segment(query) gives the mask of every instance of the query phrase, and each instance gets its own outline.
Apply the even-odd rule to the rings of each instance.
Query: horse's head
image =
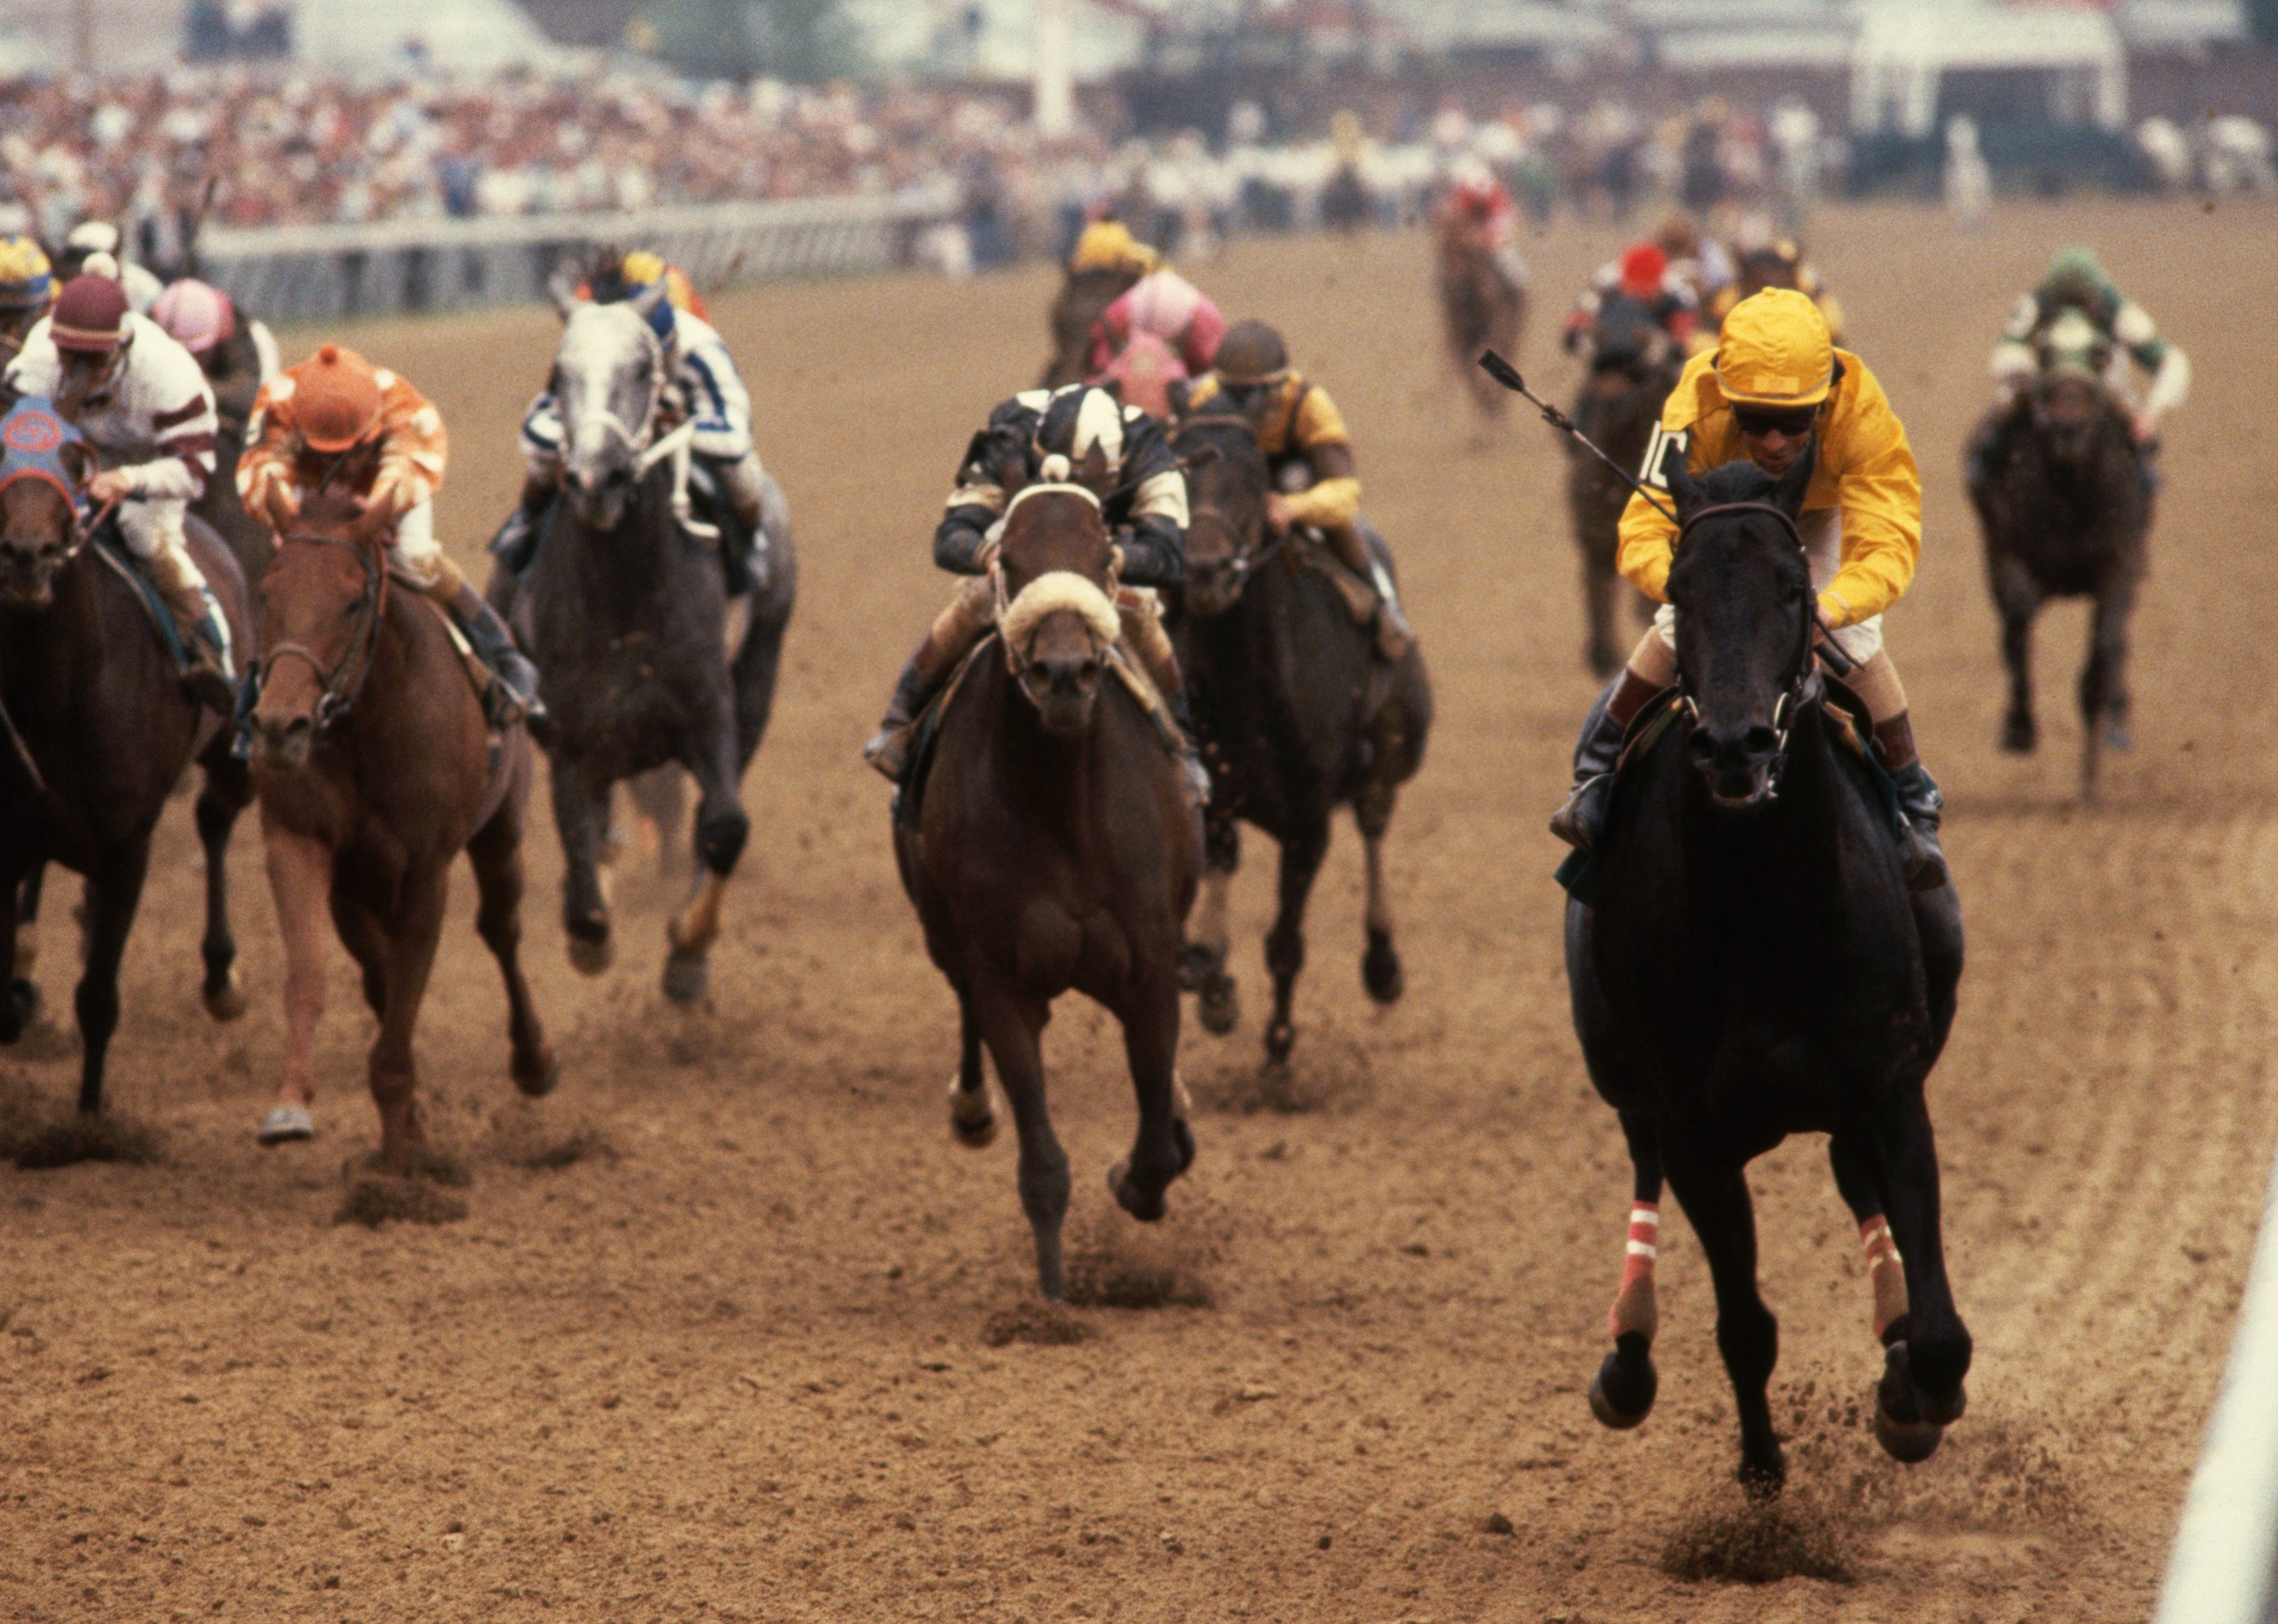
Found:
[[[55,468],[11,466],[11,461],[0,455],[0,604],[17,610],[42,611],[52,603],[55,576],[83,540],[78,492],[96,469],[93,449],[77,438],[65,438],[54,447]]]
[[[1260,556],[1270,476],[1253,428],[1245,417],[1227,414],[1194,416],[1178,426],[1173,446],[1186,464],[1190,516],[1186,539],[1183,603],[1188,612],[1201,619],[1222,614],[1233,606]]]
[[[1812,475],[1815,454],[1808,449],[1777,481],[1750,461],[1730,463],[1695,480],[1678,468],[1670,477],[1681,529],[1667,591],[1677,609],[1677,655],[1693,725],[1687,743],[1688,757],[1718,804],[1730,807],[1758,805],[1775,793],[1787,740],[1809,671],[1816,598],[1794,522]]]
[[[661,281],[638,298],[611,303],[575,302],[569,308],[551,380],[562,429],[562,482],[582,523],[604,533],[616,528],[641,472],[641,454],[650,441],[653,418],[668,381],[668,363],[662,341],[649,323],[657,302],[665,296]]]
[[[1028,485],[1014,496],[1005,520],[998,560],[1005,600],[998,624],[1013,671],[1048,733],[1065,737],[1081,735],[1089,727],[1107,658],[1121,627],[1108,586],[1112,542],[1095,493],[1082,484],[1051,483]]]
[[[378,639],[386,570],[380,540],[356,540],[361,506],[346,484],[333,484],[306,495],[292,532],[281,537],[262,586],[259,654],[262,674],[260,696],[254,713],[253,744],[256,765],[275,770],[296,770],[306,764],[316,736],[330,721],[347,711],[370,667]]]
[[[2117,411],[2101,378],[2083,367],[2060,365],[2041,372],[2030,391],[2029,408],[2032,423],[2050,460],[2061,466],[2076,469],[2091,461],[2098,448],[2098,429]]]

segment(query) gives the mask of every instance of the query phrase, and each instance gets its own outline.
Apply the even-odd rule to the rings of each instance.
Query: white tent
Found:
[[[1940,77],[1956,71],[2029,71],[2049,74],[2049,111],[2060,121],[2075,121],[2083,111],[2103,128],[2116,130],[2124,124],[2127,108],[2125,47],[2108,13],[2052,6],[1999,7],[1970,0],[1889,0],[1866,10],[1852,59],[1852,123],[1861,132],[1893,128],[1908,137],[1926,137],[1936,126]]]
[[[381,73],[420,62],[440,70],[480,73],[516,65],[541,65],[559,53],[533,21],[508,0],[302,0],[294,17],[294,56],[299,62],[317,70]]]

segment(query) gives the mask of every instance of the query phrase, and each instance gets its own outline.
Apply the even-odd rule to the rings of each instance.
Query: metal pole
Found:
[[[2273,1576],[2278,1574],[2278,1165],[2274,1165],[2259,1237],[2227,1370],[2182,1513],[2180,1529],[2161,1591],[2154,1624],[2267,1624],[2278,1602]]]

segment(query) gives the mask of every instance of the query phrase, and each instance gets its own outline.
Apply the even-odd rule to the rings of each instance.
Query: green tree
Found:
[[[690,75],[705,78],[768,76],[810,82],[847,72],[860,65],[856,35],[841,12],[839,0],[652,0],[629,31],[629,42]]]

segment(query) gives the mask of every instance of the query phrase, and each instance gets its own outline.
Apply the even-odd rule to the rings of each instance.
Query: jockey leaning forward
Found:
[[[1566,319],[1561,342],[1570,354],[1586,355],[1605,328],[1626,330],[1635,326],[1640,316],[1666,335],[1679,353],[1689,353],[1688,345],[1697,328],[1698,314],[1689,286],[1672,271],[1665,251],[1651,240],[1640,240],[1625,249],[1618,260],[1601,265]]]
[[[668,383],[659,415],[694,425],[690,450],[712,479],[725,509],[722,544],[730,595],[752,590],[764,555],[761,507],[766,476],[753,445],[749,394],[722,336],[693,307],[700,302],[684,276],[676,278],[659,255],[639,249],[596,267],[584,290],[601,303],[635,301],[664,285],[648,319],[663,348]],[[557,402],[549,386],[531,401],[521,430],[527,469],[520,501],[490,546],[511,568],[523,568],[536,540],[537,528],[557,491],[562,469],[564,431]],[[676,286],[688,305],[676,301]]]
[[[37,242],[27,235],[0,237],[0,360],[13,356],[21,347],[25,337],[33,324],[47,312],[54,299],[57,284],[49,259]]]
[[[302,494],[341,475],[362,502],[357,539],[386,535],[388,565],[449,613],[494,679],[484,697],[485,712],[494,728],[525,718],[542,723],[535,670],[516,646],[509,632],[435,538],[432,501],[444,477],[448,438],[440,412],[405,379],[342,347],[327,343],[304,361],[275,375],[259,392],[235,480],[247,512],[284,538],[294,531]]]
[[[1916,889],[1936,888],[1947,876],[1937,835],[1943,799],[1918,756],[1903,686],[1883,643],[1882,614],[1910,585],[1920,552],[1921,481],[1905,432],[1877,381],[1855,355],[1833,347],[1817,307],[1801,292],[1774,288],[1741,301],[1726,317],[1717,349],[1694,357],[1685,368],[1647,451],[1642,478],[1665,491],[1664,456],[1677,454],[1693,475],[1745,456],[1776,478],[1807,454],[1817,458],[1798,521],[1827,637],[1856,667],[1846,680],[1869,711],[1877,750],[1896,788],[1904,821],[1907,877]],[[1675,614],[1665,591],[1678,527],[1651,501],[1633,494],[1621,519],[1617,565],[1624,577],[1663,606],[1625,667],[1591,708],[1576,755],[1574,788],[1550,822],[1553,833],[1586,851],[1602,832],[1624,733],[1647,704],[1676,681]]]
[[[1436,224],[1440,244],[1443,282],[1449,278],[1449,258],[1456,254],[1474,253],[1487,259],[1513,294],[1523,292],[1528,278],[1527,267],[1518,248],[1518,214],[1508,192],[1483,159],[1466,154],[1452,170],[1452,184],[1438,210]]]
[[[1088,369],[1089,380],[1114,387],[1121,399],[1160,417],[1167,413],[1171,387],[1200,376],[1212,365],[1227,325],[1214,301],[1166,264],[1158,264],[1114,299],[1093,324]]]
[[[1387,660],[1398,660],[1413,640],[1389,576],[1371,555],[1359,523],[1360,490],[1349,434],[1341,413],[1326,391],[1290,367],[1284,339],[1274,328],[1260,321],[1244,320],[1228,330],[1213,370],[1181,394],[1181,415],[1227,410],[1250,421],[1277,487],[1267,495],[1265,524],[1276,537],[1307,525],[1318,530],[1345,570],[1375,591],[1371,612],[1377,652]]]
[[[1120,647],[1147,677],[1155,693],[1149,707],[1161,736],[1178,758],[1197,803],[1208,797],[1208,780],[1190,743],[1182,681],[1153,589],[1175,585],[1182,576],[1189,510],[1185,481],[1160,422],[1099,386],[1081,384],[1026,391],[999,404],[968,444],[933,542],[936,566],[968,578],[905,663],[877,735],[863,749],[871,766],[898,783],[905,774],[914,721],[968,654],[996,626],[997,599],[990,575],[998,547],[996,529],[1021,487],[1041,481],[1081,479],[1096,449],[1103,474],[1097,494],[1126,493],[1128,506],[1115,516],[1115,602],[1123,625]]]
[[[196,362],[156,323],[132,311],[108,256],[94,255],[88,269],[65,285],[49,313],[33,324],[0,385],[17,394],[47,398],[96,451],[100,469],[87,485],[87,498],[98,507],[115,505],[117,530],[141,569],[165,603],[182,635],[185,688],[198,700],[227,715],[233,698],[227,628],[202,572],[186,548],[185,514],[214,472],[216,420],[213,396]]]
[[[279,370],[281,359],[275,339],[263,322],[244,318],[228,294],[199,279],[186,278],[167,286],[149,313],[198,361],[213,390],[219,417],[241,430],[250,418],[259,390]]]

